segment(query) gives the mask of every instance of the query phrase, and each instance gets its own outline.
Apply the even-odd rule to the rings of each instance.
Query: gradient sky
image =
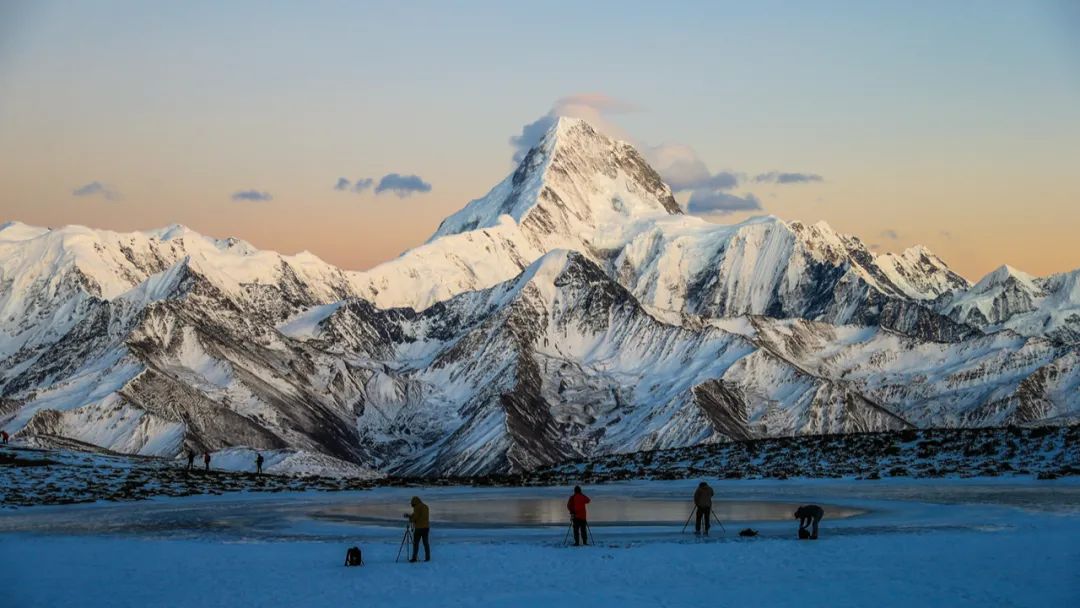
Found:
[[[510,137],[550,110],[559,98],[587,93],[618,101],[625,111],[603,117],[610,128],[643,147],[670,143],[691,147],[710,170],[754,175],[775,170],[821,175],[824,181],[793,185],[741,184],[732,195],[755,194],[764,210],[708,216],[726,224],[763,212],[811,222],[823,219],[884,251],[924,243],[973,281],[1004,262],[1038,275],[1080,267],[1080,1],[731,3],[537,2],[67,2],[0,0],[0,219],[52,226],[74,223],[118,230],[146,229],[177,222],[214,236],[239,236],[261,247],[293,252],[307,249],[340,266],[361,270],[426,240],[442,218],[486,191],[512,170]],[[375,191],[381,177],[394,173],[430,184],[427,192]],[[375,180],[360,194],[333,189],[338,178]]]

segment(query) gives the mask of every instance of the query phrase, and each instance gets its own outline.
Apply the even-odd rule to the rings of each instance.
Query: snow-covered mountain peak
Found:
[[[970,285],[968,281],[951,270],[944,261],[923,245],[915,245],[898,254],[888,253],[877,255],[875,259],[876,264],[890,281],[899,288],[906,296],[921,300],[930,300],[957,290],[967,289]]]
[[[17,221],[8,221],[0,225],[0,242],[17,242],[24,241],[39,237],[43,234],[48,233],[51,229],[27,225]]]
[[[621,225],[632,219],[682,213],[669,188],[631,144],[611,139],[581,119],[559,118],[536,146],[531,149],[515,170],[485,196],[471,202],[463,209],[444,220],[431,240],[468,231],[499,226],[509,220],[518,225],[532,241],[567,246],[586,241],[601,227]]]
[[[1005,285],[1011,281],[1015,282],[1024,287],[1029,289],[1033,292],[1040,291],[1036,284],[1036,278],[1007,264],[1003,264],[985,276],[972,287],[971,293],[984,293],[988,291]]]

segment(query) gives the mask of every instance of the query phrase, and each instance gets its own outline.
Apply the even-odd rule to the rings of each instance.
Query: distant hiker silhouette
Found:
[[[586,505],[592,501],[588,496],[584,495],[580,486],[575,486],[573,495],[569,499],[567,503],[567,507],[570,514],[572,524],[574,541],[574,546],[588,545],[588,535],[587,510]]]
[[[693,498],[696,510],[695,529],[695,534],[701,534],[702,522],[704,522],[704,527],[705,535],[708,535],[711,525],[712,499],[714,495],[714,490],[703,480],[695,491]]]
[[[7,444],[9,441],[9,434],[5,431],[0,431],[0,440],[2,440],[3,444]]]
[[[209,452],[204,452],[203,460],[206,473],[210,471],[210,467],[211,457]]]
[[[256,467],[256,474],[261,476],[264,460],[263,456],[258,453],[255,461]]]
[[[187,451],[187,470],[192,472],[195,458],[195,453],[189,448]]]
[[[819,523],[824,515],[824,511],[820,506],[814,505],[805,505],[798,508],[794,513],[794,517],[800,520],[799,535],[799,539],[805,539],[816,540],[818,537]],[[809,531],[808,526],[812,526]]]

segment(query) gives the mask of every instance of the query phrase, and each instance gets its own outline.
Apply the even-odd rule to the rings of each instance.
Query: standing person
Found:
[[[587,531],[588,527],[587,520],[587,512],[586,505],[591,502],[590,498],[584,495],[580,486],[575,486],[573,495],[569,499],[567,503],[567,507],[570,514],[572,524],[574,540],[574,546],[588,545]]]
[[[210,467],[211,457],[209,452],[204,452],[203,460],[206,473],[210,471]]]
[[[419,497],[413,496],[410,502],[414,512],[405,514],[414,528],[413,541],[413,550],[410,562],[417,562],[420,542],[423,541],[425,556],[425,562],[430,561],[430,548],[429,544],[430,522],[430,518],[429,507],[421,501]]]
[[[820,506],[814,505],[805,505],[798,508],[794,513],[794,517],[800,520],[799,535],[800,539],[805,538],[816,540],[818,536],[819,523],[824,515],[824,510]],[[807,526],[812,526],[811,530],[807,533]]]
[[[261,453],[257,453],[257,456],[255,461],[256,467],[256,475],[262,475],[262,470],[264,459]]]
[[[5,430],[1,431],[0,432],[0,439],[2,439],[3,444],[7,444],[9,441],[9,435]]]
[[[192,472],[193,468],[193,464],[195,459],[195,453],[191,448],[187,448],[187,470]]]
[[[714,491],[706,482],[702,481],[694,492],[693,499],[695,507],[696,516],[695,523],[695,534],[701,534],[703,520],[705,535],[708,536],[711,525],[712,499],[714,495]]]

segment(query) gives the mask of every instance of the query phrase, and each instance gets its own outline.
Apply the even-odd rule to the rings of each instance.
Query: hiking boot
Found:
[[[417,558],[414,557],[414,558],[409,559],[409,563],[415,563],[417,562]]]
[[[430,557],[426,557],[424,561],[426,562],[430,562],[431,560],[431,558]]]

